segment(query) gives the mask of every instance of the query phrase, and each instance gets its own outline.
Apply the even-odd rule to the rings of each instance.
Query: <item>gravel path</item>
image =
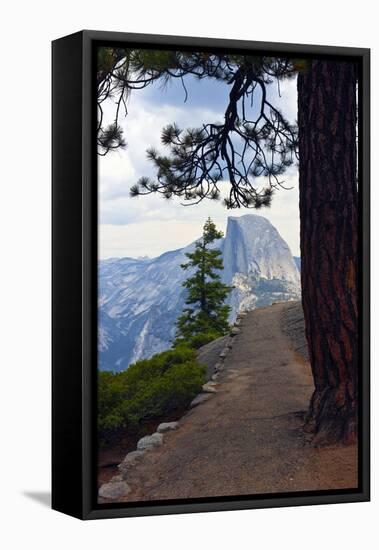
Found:
[[[166,499],[240,495],[294,491],[350,488],[357,487],[357,450],[354,446],[319,449],[312,447],[302,429],[303,413],[307,408],[313,387],[309,363],[295,351],[290,337],[282,330],[283,316],[290,303],[281,303],[249,312],[242,322],[242,332],[234,337],[234,344],[226,359],[216,387],[217,391],[205,402],[192,409],[181,421],[178,430],[165,434],[163,445],[148,452],[139,463],[128,472],[126,480],[132,492],[117,500],[129,502]]]

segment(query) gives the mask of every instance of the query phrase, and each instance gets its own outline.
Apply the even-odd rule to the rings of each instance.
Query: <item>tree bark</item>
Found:
[[[356,66],[349,62],[313,60],[298,78],[299,168],[301,265],[302,299],[309,352],[315,387],[307,417],[306,430],[314,433],[313,442],[317,445],[340,443],[346,444],[355,443],[357,434],[357,374],[358,352],[357,253],[357,202],[356,127]]]

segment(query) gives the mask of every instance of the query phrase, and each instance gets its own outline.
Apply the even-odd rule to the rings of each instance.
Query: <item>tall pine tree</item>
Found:
[[[204,225],[202,238],[196,243],[194,252],[185,254],[190,260],[181,266],[184,270],[195,268],[195,273],[182,284],[188,291],[186,302],[187,306],[177,321],[177,334],[176,343],[189,342],[195,345],[204,343],[227,333],[229,329],[228,319],[230,308],[224,302],[232,287],[222,284],[218,271],[223,270],[223,266],[220,249],[210,248],[209,245],[223,236],[222,232],[217,230],[213,221],[209,217]]]

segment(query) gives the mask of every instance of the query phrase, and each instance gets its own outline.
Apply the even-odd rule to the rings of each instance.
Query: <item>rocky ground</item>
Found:
[[[197,355],[198,361],[202,364],[207,365],[207,370],[206,377],[208,381],[214,373],[214,368],[215,364],[219,361],[219,355],[225,346],[228,338],[228,336],[224,336],[219,338],[200,348]]]
[[[302,429],[303,419],[313,388],[313,384],[309,364],[304,357],[304,331],[301,324],[302,313],[300,305],[289,302],[276,304],[250,312],[240,320],[240,326],[235,328],[233,338],[223,339],[221,352],[219,343],[205,350],[208,358],[218,358],[216,375],[212,375],[213,381],[206,386],[189,412],[176,424],[159,428],[152,439],[139,442],[136,454],[128,455],[119,469],[119,474],[99,490],[99,502],[125,502],[302,491],[353,488],[357,486],[357,450],[355,446],[321,448],[314,448]]]
[[[304,317],[301,302],[297,301],[298,302],[289,302],[283,309],[281,316],[281,327],[283,332],[290,338],[293,349],[303,357],[308,362],[308,349],[305,334],[305,328]]]

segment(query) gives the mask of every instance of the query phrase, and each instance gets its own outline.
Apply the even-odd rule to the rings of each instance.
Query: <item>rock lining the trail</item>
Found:
[[[151,435],[145,436],[138,441],[137,446],[137,450],[141,451],[150,449],[156,446],[159,446],[163,444],[163,437],[162,433],[158,433],[156,432]]]
[[[133,451],[127,454],[121,463],[117,466],[120,473],[123,479],[126,479],[129,469],[135,465],[142,458],[145,453],[145,451],[140,451],[136,450],[138,451]],[[116,476],[112,477],[112,481],[114,481]]]
[[[202,392],[207,393],[217,393],[216,387],[215,389],[216,383],[214,382],[208,382],[208,383],[203,385],[202,388]]]
[[[111,480],[111,481],[102,485],[99,490],[99,497],[109,500],[114,500],[119,498],[131,492],[130,486],[124,481],[115,481]]]
[[[179,425],[179,422],[175,421],[173,422],[165,422],[158,425],[157,432],[159,433],[163,433],[177,429]]]
[[[144,454],[144,451],[140,450],[136,450],[129,453],[126,456],[121,464],[129,465],[133,465],[134,464],[140,459],[141,459]]]
[[[208,400],[211,396],[209,393],[201,393],[195,397],[191,402],[190,404],[190,408],[192,408]]]

